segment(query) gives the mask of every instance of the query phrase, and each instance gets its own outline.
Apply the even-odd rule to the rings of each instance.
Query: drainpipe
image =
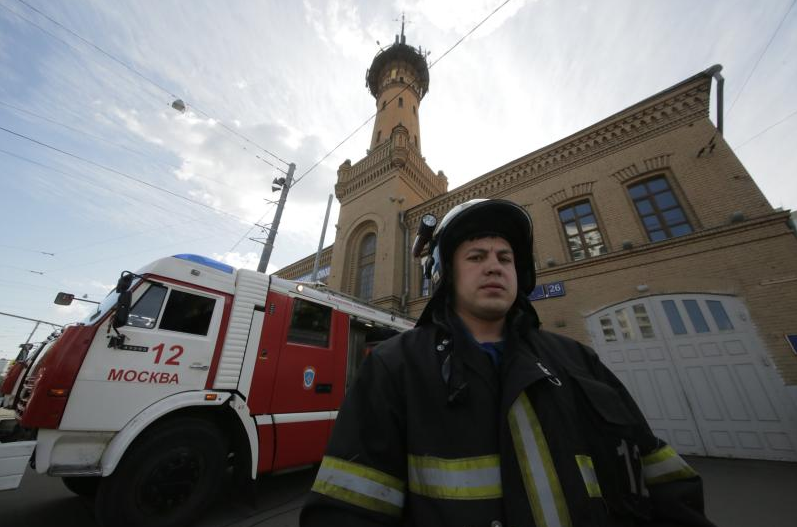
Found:
[[[723,67],[719,64],[717,64],[706,70],[706,74],[712,75],[717,83],[717,128],[720,134],[723,134],[723,116],[724,78],[720,73]]]
[[[409,269],[410,265],[409,256],[409,230],[407,225],[405,222],[406,214],[404,210],[399,211],[399,212],[399,222],[403,231],[403,238],[404,238],[402,246],[403,266],[402,293],[400,301],[401,312],[406,315],[407,311],[407,305],[409,293]]]

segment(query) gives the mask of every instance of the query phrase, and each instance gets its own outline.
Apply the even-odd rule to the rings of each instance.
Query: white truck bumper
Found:
[[[36,441],[18,441],[20,442],[0,443],[0,491],[5,490],[12,490],[18,488],[29,461],[37,443]]]

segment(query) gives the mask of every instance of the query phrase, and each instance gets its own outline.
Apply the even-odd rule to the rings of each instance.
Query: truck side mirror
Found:
[[[58,292],[53,304],[69,306],[67,305],[71,305],[74,298],[74,294],[67,293],[63,292]]]
[[[117,283],[115,291],[118,293],[122,293],[130,289],[134,276],[132,273],[125,271],[121,275]]]
[[[115,329],[126,325],[129,317],[132,299],[132,294],[130,290],[126,290],[121,292],[117,301],[117,306],[113,321],[113,328]]]

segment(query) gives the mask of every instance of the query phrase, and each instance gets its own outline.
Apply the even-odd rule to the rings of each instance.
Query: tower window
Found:
[[[379,143],[381,139],[381,130],[378,130],[377,133],[376,139],[376,143]]]
[[[414,137],[415,146],[417,147],[418,145],[418,138],[416,134]]]
[[[412,107],[413,115],[416,115],[416,108],[414,104]]]
[[[398,101],[398,105],[399,107],[403,107],[403,98],[401,97],[399,97]]]
[[[374,271],[375,261],[376,237],[375,233],[369,233],[363,239],[360,246],[357,275],[357,296],[361,299],[367,301],[371,301],[373,294]]]
[[[693,230],[669,184],[664,176],[657,176],[629,187],[628,190],[649,237],[650,241],[654,242],[691,233]]]
[[[404,77],[402,76],[399,77],[400,82],[404,83],[402,82],[404,82]]]
[[[383,111],[386,107],[387,103],[387,101],[383,101],[382,107]]]

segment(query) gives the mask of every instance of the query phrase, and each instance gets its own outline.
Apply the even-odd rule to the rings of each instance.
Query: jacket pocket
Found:
[[[602,419],[609,423],[617,425],[625,426],[634,425],[637,421],[620,396],[612,387],[601,382],[591,379],[574,375],[573,378],[582,391],[588,403]]]

